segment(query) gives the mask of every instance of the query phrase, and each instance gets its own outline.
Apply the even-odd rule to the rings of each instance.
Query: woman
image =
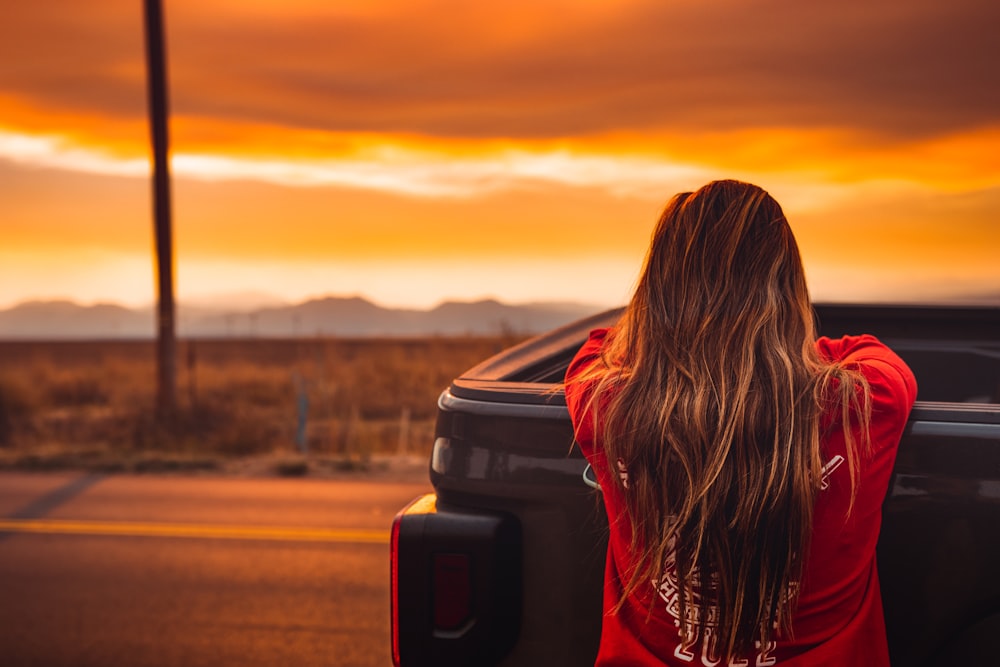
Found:
[[[880,514],[899,440],[916,395],[915,378],[902,360],[871,335],[816,340],[812,310],[797,245],[779,204],[759,187],[734,181],[718,181],[672,199],[659,219],[635,294],[615,328],[593,332],[568,369],[565,390],[577,440],[597,475],[610,525],[604,599],[605,615],[597,665],[720,665],[755,667],[771,665],[889,665],[875,560]]]

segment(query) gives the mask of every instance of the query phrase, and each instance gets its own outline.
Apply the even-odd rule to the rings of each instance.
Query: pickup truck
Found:
[[[429,469],[435,492],[416,499],[395,517],[391,535],[392,647],[396,667],[465,665],[592,666],[601,632],[601,601],[608,528],[598,493],[574,440],[561,386],[565,368],[592,328],[612,325],[621,311],[609,311],[544,334],[504,351],[467,371],[442,393]],[[816,305],[821,334],[873,333],[893,348],[913,368],[919,384],[918,399],[902,439],[884,507],[878,561],[891,659],[894,666],[1000,665],[1000,321],[1000,308],[849,305]]]

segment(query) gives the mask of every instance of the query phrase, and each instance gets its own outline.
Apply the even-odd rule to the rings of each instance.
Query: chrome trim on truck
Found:
[[[569,420],[569,413],[567,407],[559,405],[546,405],[481,401],[457,397],[448,390],[444,390],[440,396],[438,402],[438,407],[443,410],[468,413],[476,415],[554,419],[562,419]]]

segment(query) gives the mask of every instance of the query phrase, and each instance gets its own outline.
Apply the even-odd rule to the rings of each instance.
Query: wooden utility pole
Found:
[[[144,0],[148,93],[148,101],[153,157],[153,201],[158,293],[157,322],[157,372],[158,378],[157,409],[160,419],[170,420],[176,411],[176,348],[170,177],[169,164],[167,73],[161,0]]]

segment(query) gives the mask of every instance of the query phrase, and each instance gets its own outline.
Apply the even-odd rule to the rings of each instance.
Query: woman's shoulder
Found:
[[[816,345],[821,357],[827,362],[839,364],[848,369],[859,372],[869,384],[873,404],[894,404],[909,410],[916,398],[917,392],[917,384],[915,376],[905,361],[888,346],[871,334],[846,336],[836,339],[822,337],[817,340]]]

